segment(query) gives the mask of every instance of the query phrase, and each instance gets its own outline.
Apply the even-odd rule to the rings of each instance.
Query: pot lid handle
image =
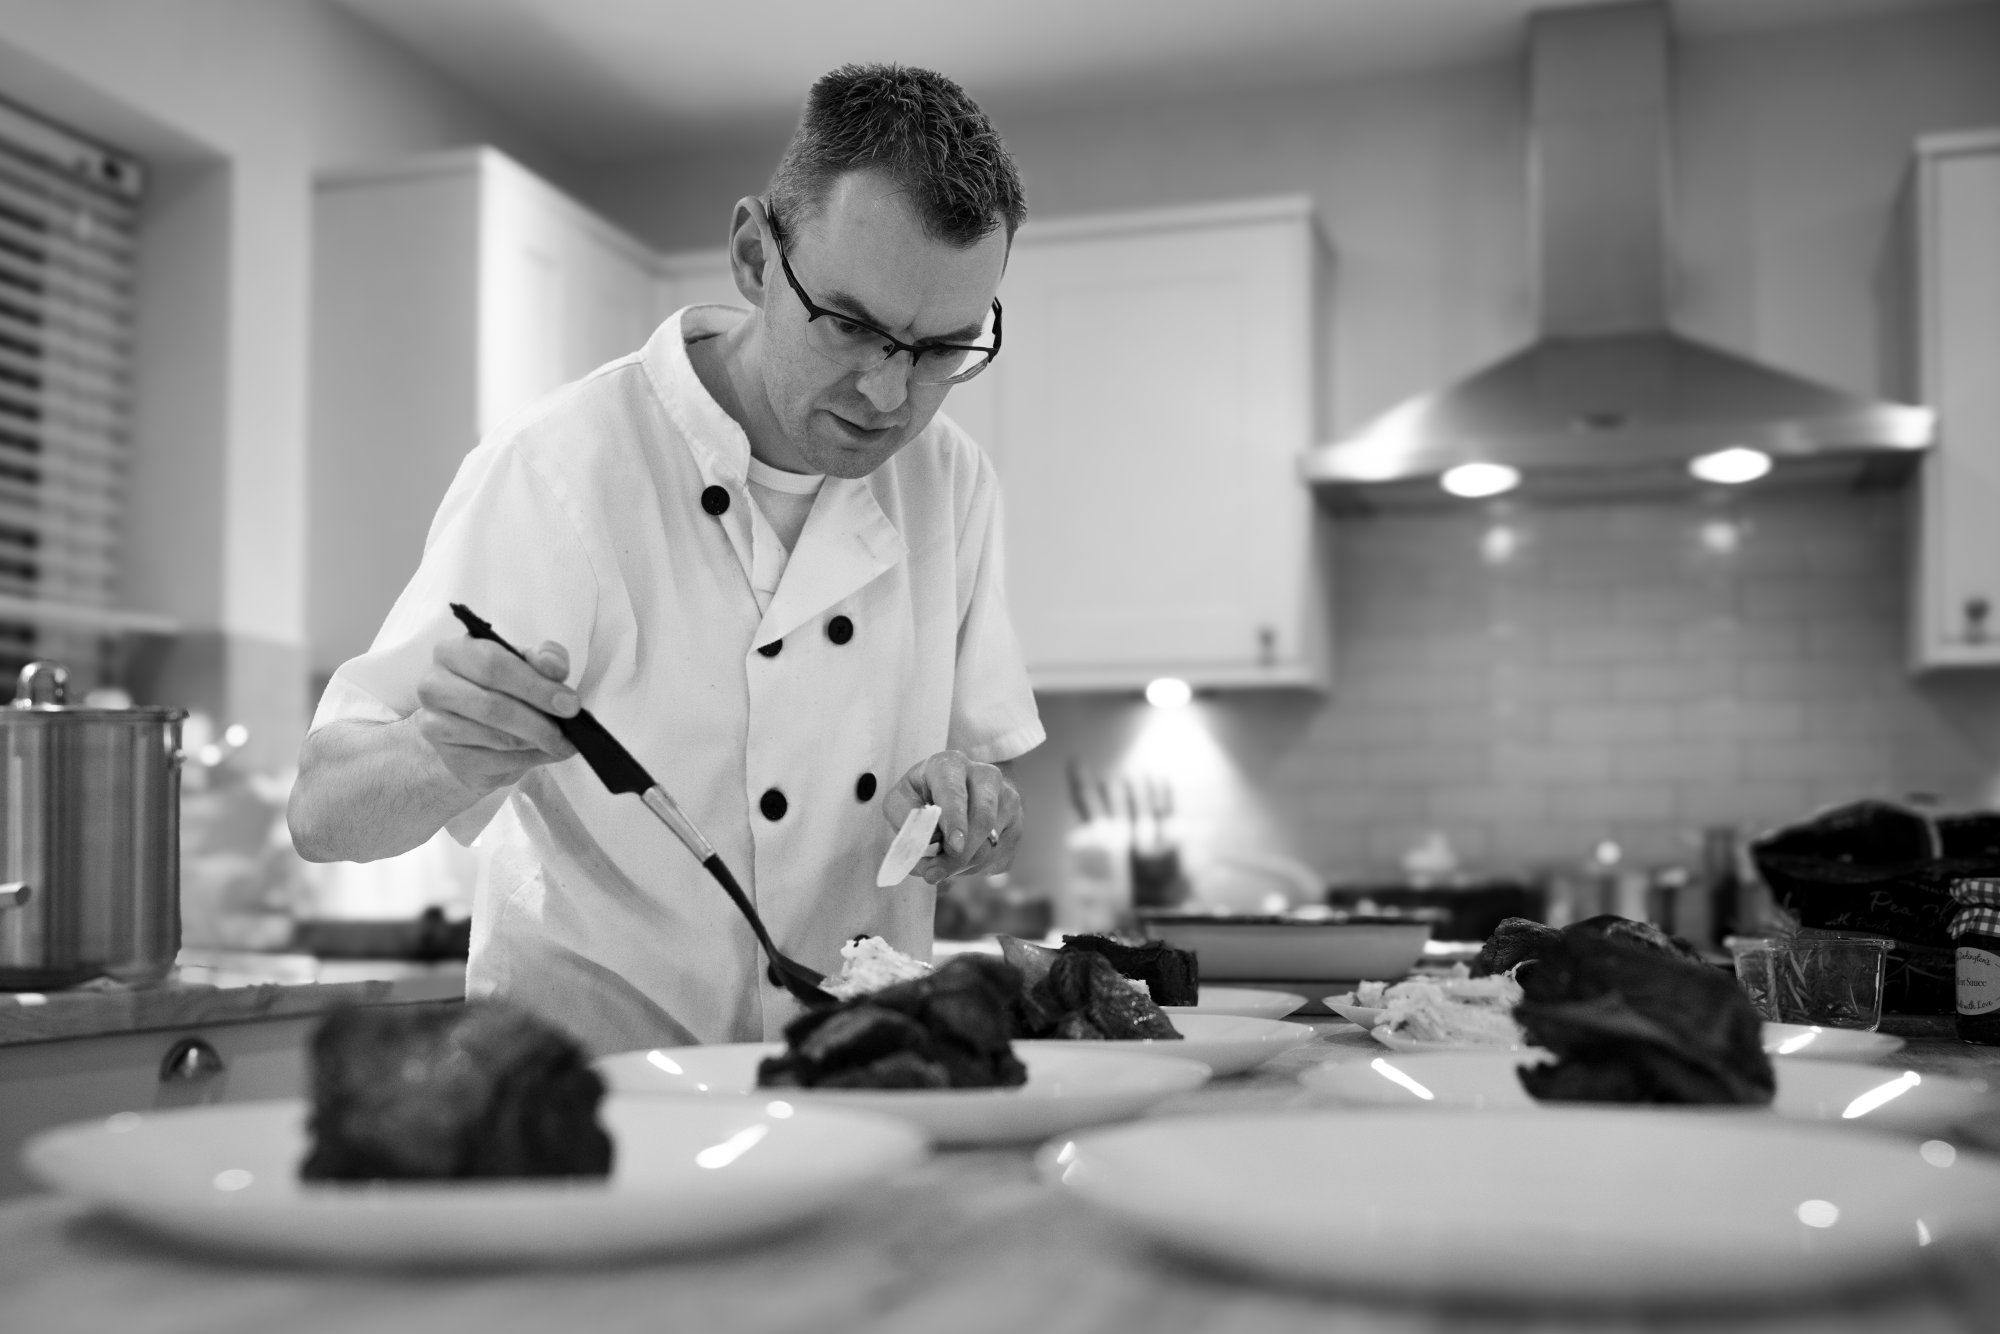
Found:
[[[13,705],[21,708],[64,704],[66,700],[68,675],[66,668],[57,662],[38,660],[29,663],[20,670]]]

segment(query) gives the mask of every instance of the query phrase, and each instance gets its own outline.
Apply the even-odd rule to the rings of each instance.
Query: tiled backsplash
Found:
[[[1899,491],[1818,490],[1694,499],[1403,512],[1340,520],[1334,546],[1338,679],[1328,700],[1231,695],[1196,706],[1224,761],[1186,793],[1191,841],[1216,846],[1275,845],[1326,871],[1390,871],[1426,830],[1442,830],[1464,863],[1502,870],[1573,861],[1606,836],[1644,863],[1693,859],[1701,825],[1727,822],[1754,832],[1836,800],[1923,790],[1963,803],[2000,801],[2000,670],[1912,676],[1905,670],[1908,496]],[[1142,705],[1069,697],[1042,700],[1051,742],[1022,766],[1036,829],[1020,863],[1026,876],[1050,876],[1066,813],[1058,774],[1068,754],[1113,772],[1133,765],[1148,719]]]

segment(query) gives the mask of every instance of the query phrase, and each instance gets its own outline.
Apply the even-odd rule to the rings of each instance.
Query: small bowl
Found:
[[[1343,920],[1179,912],[1141,913],[1147,933],[1176,947],[1195,951],[1203,979],[1329,981],[1402,978],[1417,962],[1430,935],[1430,922],[1355,918]]]

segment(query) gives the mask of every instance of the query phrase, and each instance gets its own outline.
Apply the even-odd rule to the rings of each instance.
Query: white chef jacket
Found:
[[[417,709],[416,686],[441,638],[462,633],[447,604],[463,601],[523,650],[550,639],[569,648],[572,687],[703,831],[754,901],[779,948],[821,971],[837,972],[841,943],[864,931],[927,958],[935,892],[918,878],[877,889],[873,873],[892,835],[878,803],[908,768],[947,747],[991,763],[1021,755],[1044,738],[1003,596],[1000,491],[992,467],[970,437],[942,415],[868,478],[826,479],[765,611],[752,591],[754,505],[747,489],[748,438],[699,383],[684,343],[728,329],[742,310],[690,306],[666,320],[643,349],[557,391],[493,433],[466,457],[432,524],[421,563],[368,651],[337,669],[313,722],[396,719]],[[453,836],[482,846],[467,993],[508,996],[565,1026],[595,1054],[672,1043],[773,1039],[798,1007],[766,978],[754,936],[722,890],[634,796],[611,796],[580,757],[538,768],[451,822]]]

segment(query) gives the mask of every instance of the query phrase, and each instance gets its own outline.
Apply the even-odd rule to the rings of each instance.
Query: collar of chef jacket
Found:
[[[828,477],[822,487],[757,631],[758,645],[780,640],[904,559],[908,550],[902,535],[883,511],[867,480]],[[722,486],[733,502],[719,518],[747,580],[753,571],[751,497],[746,486],[750,449],[746,433],[703,388],[686,355],[686,341],[723,332],[744,316],[740,309],[723,306],[697,306],[684,309],[661,329],[655,347],[665,355],[646,357],[646,370],[669,413],[674,417],[706,485]]]

